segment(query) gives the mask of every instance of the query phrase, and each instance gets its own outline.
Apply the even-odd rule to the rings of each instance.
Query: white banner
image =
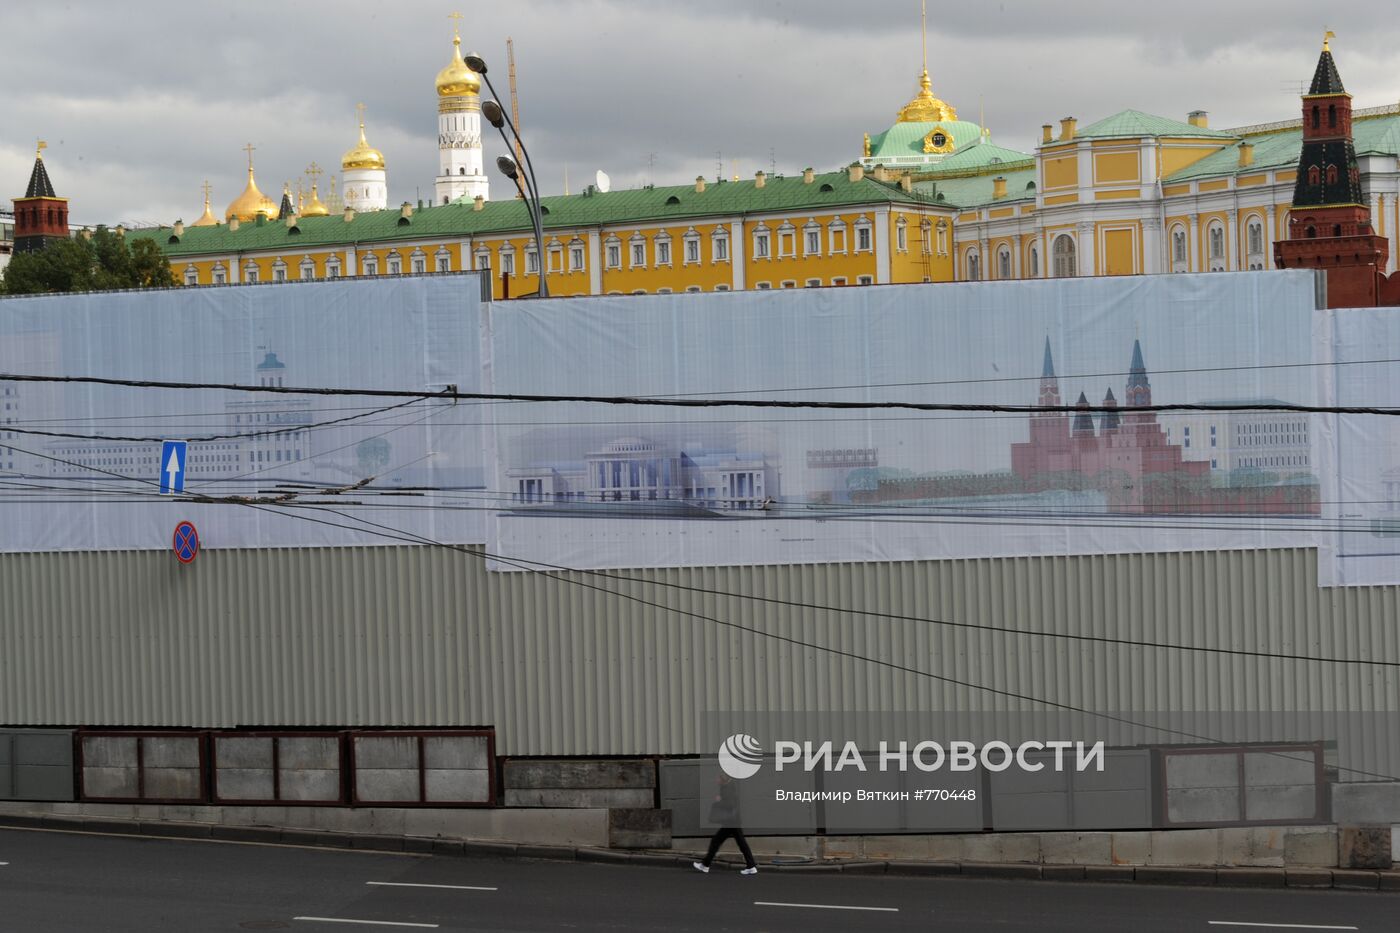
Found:
[[[194,521],[203,545],[212,548],[416,543],[424,540],[479,544],[483,539],[481,406],[433,400],[142,387],[0,380],[0,551],[171,548],[173,527],[182,520]],[[481,381],[479,288],[476,276],[437,276],[21,298],[0,301],[0,373],[282,387],[344,387],[439,392],[449,385],[473,392]],[[173,463],[164,441],[187,442]],[[183,494],[161,494],[172,482]]]
[[[1400,418],[1371,414],[1327,416],[1319,445],[1327,533],[1320,550],[1319,575],[1321,585],[1359,586],[1400,584]],[[1400,342],[1400,316],[1391,308],[1323,311],[1314,330],[1320,358],[1319,393],[1325,405],[1341,407],[1400,408],[1400,365],[1395,358]]]
[[[1032,405],[1118,406],[1110,413],[926,412],[894,409],[670,408],[572,403],[496,406],[491,488],[501,501],[487,534],[499,570],[553,565],[585,568],[863,561],[1304,546],[1316,544],[1321,504],[1309,415],[1248,409],[1252,406],[1316,403],[1311,328],[1316,303],[1313,273],[1292,271],[655,296],[498,304],[489,311],[490,389],[502,393]],[[1161,403],[1215,403],[1234,410],[1161,414],[1133,409]]]

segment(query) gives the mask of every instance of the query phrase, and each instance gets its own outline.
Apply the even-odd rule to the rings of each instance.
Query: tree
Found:
[[[132,243],[104,227],[98,227],[90,238],[82,236],[50,241],[42,250],[14,254],[5,270],[0,290],[10,294],[23,294],[162,287],[173,287],[176,282],[164,253],[153,239],[141,238]]]

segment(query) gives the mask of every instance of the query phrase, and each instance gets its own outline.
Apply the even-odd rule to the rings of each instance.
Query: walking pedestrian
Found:
[[[718,828],[710,841],[707,854],[702,861],[693,862],[693,868],[707,874],[719,848],[726,839],[733,837],[746,861],[746,867],[739,872],[744,875],[756,875],[759,870],[742,828],[738,788],[727,774],[720,773],[717,792],[712,802],[709,815],[710,822],[717,824]]]

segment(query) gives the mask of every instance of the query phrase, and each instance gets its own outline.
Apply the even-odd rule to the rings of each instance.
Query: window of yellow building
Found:
[[[655,240],[656,260],[657,266],[672,266],[671,245],[672,245],[670,236],[664,232],[658,234]]]
[[[280,258],[278,258],[272,268],[274,282],[285,282],[287,279],[287,264]]]
[[[646,264],[646,248],[645,241],[641,234],[637,232],[630,241],[631,268],[644,268]]]
[[[184,271],[184,283],[188,286],[196,285],[198,280],[198,273],[196,268],[192,265],[188,265]]]
[[[362,274],[368,276],[378,275],[378,257],[373,254],[368,254],[363,258],[362,265]]]
[[[847,227],[844,221],[839,217],[832,220],[828,226],[830,249],[830,254],[845,254],[847,250]]]
[[[450,252],[444,247],[440,247],[435,254],[435,268],[437,272],[446,272],[450,271]]]
[[[753,236],[754,247],[753,251],[755,259],[767,259],[770,255],[770,231],[761,223],[755,230]]]
[[[392,251],[387,258],[386,263],[387,273],[393,275],[398,275],[402,273],[402,260],[397,251]]]
[[[419,248],[414,250],[410,257],[410,265],[411,271],[415,274],[421,274],[426,272],[426,255],[422,249]]]
[[[244,281],[251,283],[255,283],[259,281],[259,269],[255,262],[250,260],[244,265]]]
[[[778,234],[779,258],[793,258],[796,254],[796,229],[791,223],[786,222],[779,227]]]
[[[226,271],[222,263],[216,263],[212,270],[211,276],[212,284],[221,285],[226,283]]]
[[[691,227],[684,236],[684,261],[685,265],[700,264],[700,240],[698,232]]]
[[[584,270],[585,260],[585,248],[583,242],[575,237],[571,242],[569,247],[570,259],[570,272],[578,272]]]
[[[1052,245],[1052,256],[1055,278],[1075,277],[1076,273],[1076,249],[1073,237],[1068,234],[1060,234],[1055,239]]]
[[[855,251],[858,253],[863,252],[868,252],[873,249],[872,240],[872,229],[869,221],[862,216],[855,225],[856,241]]]
[[[813,219],[803,227],[804,243],[804,256],[820,256],[820,245],[821,239],[820,226]]]
[[[532,241],[531,243],[527,244],[525,251],[525,272],[527,275],[538,274],[539,270],[539,254]]]
[[[605,242],[605,265],[607,269],[617,269],[621,268],[621,242],[616,236],[610,236]]]
[[[907,223],[904,217],[901,216],[896,223],[896,249],[900,252],[906,252],[908,248],[907,241]]]
[[[712,237],[712,258],[714,262],[728,262],[729,258],[729,238],[727,234],[720,229],[715,232]]]
[[[326,278],[337,278],[341,276],[342,272],[342,265],[338,256],[331,256],[326,262]]]

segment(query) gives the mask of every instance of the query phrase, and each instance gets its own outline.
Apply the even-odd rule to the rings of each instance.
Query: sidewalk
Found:
[[[0,814],[0,828],[109,834],[256,844],[310,846],[429,855],[543,859],[687,869],[703,850],[652,850],[636,851],[588,847],[530,845],[417,836],[378,835],[264,827],[43,815]],[[978,878],[1270,888],[1323,888],[1400,892],[1400,870],[1378,871],[1313,868],[1237,868],[1070,865],[903,860],[805,859],[779,857],[759,863],[762,871],[879,874],[907,877],[959,877]],[[743,864],[737,858],[721,856],[715,864],[737,871]]]

